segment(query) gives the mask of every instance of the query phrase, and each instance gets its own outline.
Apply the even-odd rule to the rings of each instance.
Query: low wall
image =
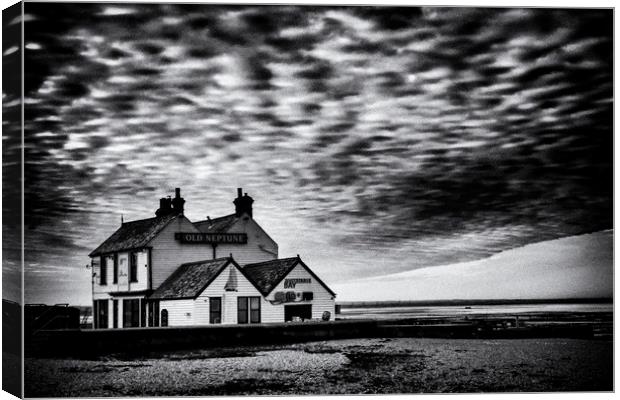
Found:
[[[375,336],[377,331],[377,321],[363,320],[365,321],[336,321],[328,322],[248,325],[238,325],[149,328],[112,329],[92,330],[60,330],[40,331],[35,335],[26,338],[25,352],[27,356],[89,357],[103,354],[118,353],[146,353],[150,351],[203,348],[215,346],[283,343],[365,337]]]
[[[216,346],[237,346],[263,344],[273,344],[353,338],[404,337],[449,338],[470,339],[475,338],[506,339],[553,337],[580,338],[593,338],[594,326],[590,324],[570,324],[543,326],[513,327],[504,327],[484,322],[450,323],[422,325],[416,325],[400,320],[385,321],[367,320],[341,320],[327,322],[208,326],[87,330],[69,330],[41,331],[36,334],[26,338],[25,349],[26,356],[63,357],[87,358],[107,354],[118,353],[142,355],[152,351],[192,349],[198,349]]]

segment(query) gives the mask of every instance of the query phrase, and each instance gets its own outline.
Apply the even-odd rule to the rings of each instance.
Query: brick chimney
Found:
[[[168,198],[161,198],[160,201],[159,209],[157,209],[155,213],[157,217],[170,214],[172,211],[171,204],[171,200],[168,196]]]
[[[159,209],[157,209],[155,213],[157,217],[175,213],[176,214],[184,214],[184,205],[185,201],[180,195],[180,188],[175,188],[175,198],[171,199],[169,195],[167,198],[161,198],[160,201]]]
[[[237,188],[237,198],[233,202],[235,206],[235,214],[238,218],[246,212],[250,217],[253,217],[252,210],[252,205],[254,201],[246,192],[243,196],[242,193],[242,188]]]
[[[175,197],[172,201],[172,205],[175,213],[178,214],[183,214],[184,212],[184,205],[185,201],[180,195],[180,188],[175,188]]]

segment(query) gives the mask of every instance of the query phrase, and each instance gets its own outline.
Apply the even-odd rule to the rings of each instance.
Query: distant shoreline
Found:
[[[378,301],[350,301],[336,302],[336,305],[346,308],[386,307],[409,307],[418,306],[423,307],[450,306],[491,305],[511,305],[534,304],[613,304],[613,297],[602,297],[600,298],[573,298],[551,299],[463,299],[441,300],[406,300],[400,301],[396,300]],[[69,304],[69,306],[87,309],[91,309],[91,305],[75,305]],[[5,302],[13,303],[19,305],[19,303],[8,299],[1,299]]]
[[[466,300],[462,299],[444,300],[427,300],[405,301],[365,301],[337,302],[336,304],[344,308],[390,307],[404,307],[419,306],[423,307],[446,306],[491,305],[510,305],[533,304],[592,304],[596,303],[613,304],[613,297],[605,297],[603,298],[592,298],[548,299],[484,299]]]

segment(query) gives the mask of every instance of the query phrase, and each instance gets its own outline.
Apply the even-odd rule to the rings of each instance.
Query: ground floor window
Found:
[[[123,302],[123,327],[140,327],[140,299],[124,299]]]
[[[113,300],[113,328],[118,328],[118,300],[114,299],[116,300]]]
[[[146,299],[141,299],[140,302],[140,326],[145,327],[147,322],[147,314]]]
[[[285,305],[284,308],[285,318],[285,322],[292,321],[298,318],[302,320],[307,320],[312,318],[312,305],[308,304],[309,305]]]
[[[159,301],[152,301],[148,303],[148,326],[152,327],[154,326],[155,327],[159,326]]]
[[[259,323],[261,322],[260,314],[260,297],[238,297],[238,324]]]
[[[94,312],[95,328],[108,328],[108,300],[95,300],[94,305]]]
[[[210,324],[220,324],[221,322],[221,297],[210,297],[209,300],[209,309],[210,315],[209,320]]]
[[[168,325],[168,312],[166,309],[162,309],[164,310],[161,310],[161,326],[163,327],[167,327]]]

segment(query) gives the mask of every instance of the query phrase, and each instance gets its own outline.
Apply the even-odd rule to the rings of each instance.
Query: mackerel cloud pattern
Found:
[[[612,227],[612,12],[608,10],[329,7],[71,4],[26,3],[26,242],[46,249],[45,263],[36,251],[28,256],[28,279],[40,283],[52,275],[71,282],[70,269],[83,265],[88,251],[118,227],[121,212],[127,220],[150,217],[160,197],[175,187],[183,187],[190,219],[229,214],[235,186],[244,186],[256,200],[255,217],[276,237],[287,254],[303,253],[328,280],[379,273],[368,261],[373,256],[386,272],[475,259],[531,242]],[[4,92],[5,114],[17,106],[15,93]],[[5,201],[16,192],[4,188]],[[335,262],[342,266],[335,271],[326,267]],[[4,144],[16,151],[5,134]]]

